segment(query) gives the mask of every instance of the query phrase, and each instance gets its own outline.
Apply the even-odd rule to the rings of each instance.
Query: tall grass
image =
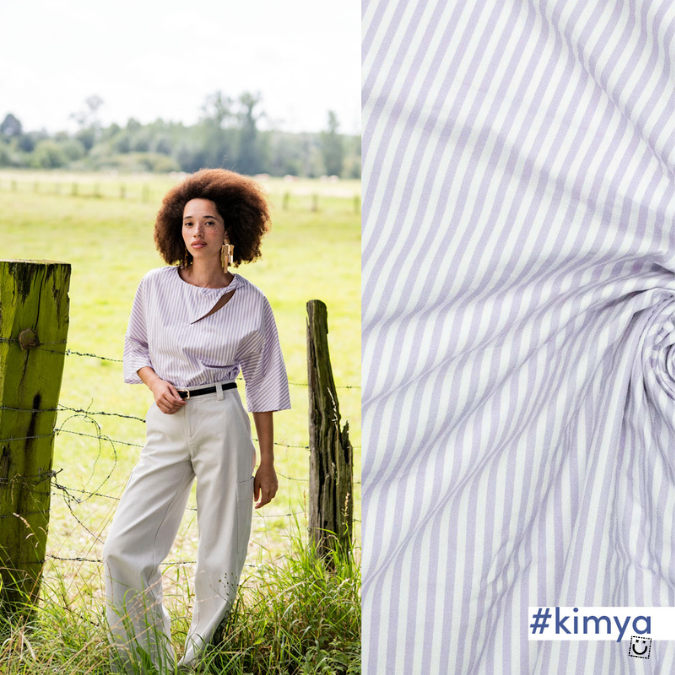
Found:
[[[312,544],[307,542],[296,521],[289,552],[282,562],[261,564],[243,578],[233,610],[218,630],[212,644],[203,651],[195,671],[206,674],[253,675],[352,675],[360,672],[360,572],[355,550],[334,552],[331,566],[318,558]],[[27,619],[6,614],[0,606],[0,674],[5,675],[44,675],[56,673],[84,675],[109,673],[113,652],[107,638],[107,626],[103,601],[87,587],[78,587],[75,598],[70,594],[62,576],[57,573],[49,576],[43,587],[38,609]],[[179,660],[182,653],[191,613],[189,605],[190,592],[186,581],[181,603],[171,608],[173,645]],[[141,674],[152,673],[154,668],[141,662],[134,668]],[[172,668],[169,673],[183,672]]]

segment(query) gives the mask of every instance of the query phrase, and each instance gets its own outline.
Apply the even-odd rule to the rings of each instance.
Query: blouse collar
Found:
[[[228,286],[221,288],[206,288],[193,285],[183,280],[178,273],[178,267],[175,267],[175,277],[182,291],[186,295],[189,317],[189,322],[193,323],[199,319],[204,317],[209,312],[222,296],[235,290],[241,285],[241,278],[236,272]]]

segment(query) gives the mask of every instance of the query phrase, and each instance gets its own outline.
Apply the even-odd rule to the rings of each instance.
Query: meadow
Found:
[[[93,642],[105,651],[101,622],[102,578],[98,561],[115,506],[145,439],[144,416],[153,398],[144,386],[123,384],[121,362],[124,335],[134,294],[141,277],[150,269],[164,265],[153,245],[153,222],[162,195],[177,178],[148,176],[132,177],[43,173],[0,172],[0,256],[4,259],[56,260],[71,263],[69,334],[61,392],[53,464],[58,473],[53,491],[43,596],[42,637],[30,638],[13,627],[0,650],[0,673],[53,672],[55,666],[66,672],[108,672],[105,658],[80,662]],[[348,420],[355,453],[355,543],[360,533],[360,218],[358,211],[359,182],[288,181],[265,179],[272,207],[273,227],[263,244],[262,260],[233,269],[263,290],[273,306],[291,387],[292,410],[275,414],[275,455],[280,487],[276,500],[255,513],[245,575],[243,601],[278,582],[278,575],[300,573],[291,567],[300,564],[309,575],[312,564],[306,540],[309,449],[306,350],[306,302],[317,297],[328,306],[329,345],[343,423]],[[190,582],[196,553],[197,530],[194,491],[174,547],[164,567],[166,603],[174,619],[176,652],[180,652],[191,600]],[[319,639],[315,649],[296,654],[286,670],[252,665],[263,656],[236,661],[242,653],[233,648],[230,669],[211,672],[355,672],[354,659],[344,669],[323,654],[353,651],[354,646],[331,651]],[[58,622],[73,637],[82,633],[62,658],[49,650],[48,639]],[[338,576],[322,580],[327,589],[340,582],[358,606],[358,573],[351,567],[346,581]],[[244,399],[244,382],[238,382]]]

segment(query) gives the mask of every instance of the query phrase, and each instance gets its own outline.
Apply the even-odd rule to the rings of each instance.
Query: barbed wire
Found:
[[[90,491],[63,485],[54,481],[51,483],[52,490],[59,490],[66,504],[70,508],[72,502],[79,505],[85,502],[92,496],[100,497],[120,502],[121,498],[96,491]],[[40,492],[31,488],[29,483],[24,480],[29,477],[19,475],[9,479],[1,479],[0,484],[18,483],[21,482],[28,486],[28,491],[38,494],[45,495],[49,493],[45,492]],[[271,518],[289,517],[305,514],[301,511],[287,513],[282,513],[264,514],[254,510],[254,517]],[[45,509],[18,514],[8,514],[0,516],[0,518],[17,517],[41,513],[45,513]],[[64,469],[60,469],[57,471],[51,471],[33,484],[36,484],[48,478],[52,478]],[[76,492],[89,496],[85,499],[79,499],[69,493]],[[185,511],[195,511],[199,510],[195,507],[186,506]],[[87,530],[93,537],[97,536]],[[81,524],[73,512],[74,517]]]
[[[78,356],[91,358],[95,358],[101,360],[119,363],[123,363],[123,359],[108,357],[86,352],[82,352],[70,349],[63,351],[59,350],[47,349],[43,346],[50,344],[66,344],[66,341],[56,341],[52,342],[41,342],[37,345],[31,348],[54,353],[70,356]],[[361,385],[335,385],[336,388],[351,389],[362,389]],[[0,338],[0,342],[13,343],[19,343],[19,338]],[[308,382],[299,382],[289,381],[288,384],[296,386],[309,386]],[[237,381],[243,381],[243,377],[238,377]]]
[[[73,355],[85,357],[94,358],[105,361],[116,362],[123,363],[123,359],[120,359],[102,356],[91,353],[80,352],[74,350],[68,349],[64,352],[66,356],[71,356]],[[44,350],[47,351],[53,351],[59,353],[57,350]]]
[[[68,493],[72,492],[78,492],[92,496],[103,497],[111,500],[120,501],[122,497],[118,497],[98,492],[93,492],[64,486],[54,482],[52,485],[55,489],[61,490],[62,496],[65,495],[64,500],[69,507],[71,501],[80,504],[84,502],[88,499],[79,499]],[[288,517],[296,515],[300,515],[304,512],[281,513],[264,515],[256,511],[252,514],[257,517],[277,518],[282,517]],[[189,511],[197,512],[197,507],[186,506],[184,510]]]
[[[113,443],[129,446],[143,448],[143,444],[124,441],[117,439],[113,439],[105,435],[100,435],[89,434],[82,432],[78,432],[58,427],[52,432],[48,434],[15,437],[0,439],[0,443],[14,441],[48,437],[62,433],[66,433],[79,436],[99,439]],[[289,444],[278,441],[273,441],[274,446],[298,449],[310,449],[310,445],[301,445]],[[352,445],[352,448],[360,448],[360,445]],[[5,406],[0,406],[1,410]],[[258,441],[255,437],[253,440]]]
[[[56,480],[57,475],[62,472],[63,468],[33,475],[17,475],[11,478],[0,478],[0,485],[19,483],[33,494],[45,496],[58,493],[73,518],[95,542],[103,543],[101,537],[89,528],[73,508],[95,497],[119,502],[122,498],[100,491],[109,480],[117,467],[117,457],[116,444],[142,448],[142,444],[115,439],[103,433],[101,427],[93,416],[107,416],[146,422],[143,417],[107,411],[93,411],[88,408],[74,407],[60,404],[52,408],[25,408],[1,405],[0,409],[15,412],[24,412],[33,414],[42,412],[71,413],[59,427],[55,427],[50,433],[19,436],[0,439],[0,443],[6,442],[53,437],[61,433],[65,433],[98,440],[99,444],[99,452],[94,462],[89,480],[93,478],[98,461],[101,456],[103,443],[110,443],[113,450],[113,465],[96,489],[92,490],[67,486]],[[81,418],[94,425],[97,433],[93,434],[64,428],[67,423],[74,418]],[[265,514],[254,509],[252,516],[264,520],[294,517],[307,514],[303,511]],[[48,508],[20,513],[2,514],[0,520],[18,518],[24,520],[24,516],[33,516],[42,515],[48,518]],[[74,557],[64,557],[46,553],[47,558],[62,561],[102,563],[100,558]],[[96,358],[107,361],[122,362],[121,360],[73,350],[66,350],[65,354]],[[310,450],[309,445],[297,445],[275,441],[274,446]],[[298,482],[309,483],[309,479],[290,476],[277,472],[282,478]],[[196,561],[171,561],[162,563],[163,566],[195,564]],[[65,341],[50,343],[43,343],[37,348],[57,353],[64,353],[45,348],[43,344],[64,344]],[[50,481],[49,490],[40,490],[38,486],[48,480]],[[0,342],[20,342],[15,338],[0,338]],[[288,382],[297,386],[308,386],[307,383]],[[186,506],[185,510],[196,512],[198,508]],[[341,388],[361,388],[347,385]],[[247,567],[258,567],[248,563]],[[354,519],[354,523],[362,521]],[[360,484],[360,480],[353,483]],[[79,498],[75,493],[83,496]]]
[[[8,406],[0,406],[0,410],[7,410],[25,412],[50,412],[71,411],[77,413],[82,413],[90,415],[112,416],[127,419],[131,419],[146,423],[145,419],[138,416],[104,411],[92,411],[88,409],[74,408],[60,404],[55,408],[20,408]],[[278,442],[274,443],[283,447],[288,447],[304,449],[309,449],[309,445],[295,445]],[[352,448],[361,448],[361,445],[356,445],[352,444]],[[253,438],[257,441],[259,439]]]
[[[145,445],[136,443],[128,442],[115,439],[111,439],[108,437],[100,437],[95,435],[58,428],[54,433],[68,433],[85,437],[100,438],[124,445],[138,447],[142,448]],[[275,446],[299,449],[309,449],[309,445],[293,445],[275,441],[274,444]]]
[[[90,434],[59,428],[55,429],[55,434],[62,433],[66,433],[80,436],[100,439],[128,446],[137,447],[145,447],[141,444],[130,442],[122,441],[118,439],[112,439],[106,436],[99,436],[91,434]]]
[[[92,491],[69,487],[54,481],[51,487],[60,490],[66,504],[72,513],[72,503],[80,504],[92,497],[99,497],[119,501],[119,497],[103,493],[98,490]],[[111,443],[114,450],[114,443],[138,447],[145,447],[140,444],[113,439],[102,433],[99,425],[92,419],[98,431],[97,435],[65,429],[62,426],[54,429],[53,433],[34,436],[15,437],[11,439],[0,439],[0,441],[21,440],[39,437],[47,437],[61,433],[68,433]],[[32,476],[18,475],[10,479],[0,479],[0,485],[19,481],[26,485],[30,479],[35,478],[39,479],[34,484],[40,483],[49,478],[55,478],[63,469],[57,470]],[[84,416],[86,419],[90,413],[87,409],[64,407],[63,409],[74,412],[63,424],[74,417]],[[18,408],[7,406],[0,406],[0,410],[5,409],[29,412],[41,412],[47,410],[58,411],[62,408],[43,409],[25,408]],[[289,476],[281,472],[276,473],[284,479],[300,482],[309,483],[309,479]],[[113,466],[101,483],[100,488],[111,478],[117,463],[116,451]],[[82,499],[75,497],[71,492],[88,495]],[[265,517],[280,517],[293,514],[272,514]],[[293,446],[281,443],[274,444],[289,447],[303,447],[308,448],[308,446]],[[187,510],[197,510],[192,507],[186,507]],[[74,512],[73,517],[80,522]],[[354,481],[354,484],[360,484],[360,481]],[[37,491],[33,489],[32,491],[41,494]]]
[[[120,501],[121,498],[115,496],[97,492],[93,492],[76,488],[63,486],[58,484],[52,484],[59,489],[70,492],[77,492],[91,496],[96,496],[116,501]],[[83,499],[78,501],[79,504],[87,500]],[[78,498],[72,497],[74,499]]]
[[[278,471],[276,471],[277,475],[288,480],[290,480],[300,482],[304,482],[308,483],[310,479],[300,478],[288,476]]]
[[[67,357],[73,355],[98,359],[112,362],[123,363],[123,359],[114,358],[105,356],[68,349],[64,351],[46,349],[42,346],[45,344],[63,344],[63,342],[56,342],[52,343],[41,343],[34,348],[36,348],[41,350],[61,354],[65,354]],[[335,385],[336,388],[351,389],[361,389],[361,385]],[[309,383],[305,382],[300,382],[288,381],[289,385],[298,386],[309,386]],[[18,339],[14,338],[6,338],[1,341],[14,342],[18,342]],[[238,377],[237,381],[243,381],[243,377]]]
[[[98,496],[117,501],[122,498],[101,493],[65,486],[53,480],[51,484],[52,490],[59,490],[64,501],[75,521],[98,543],[104,543],[100,537],[85,525],[73,510],[72,502],[79,505],[87,499],[79,499],[69,493],[76,492],[92,496]],[[24,475],[16,476],[11,479],[1,479],[0,484],[19,482],[28,483],[28,479],[36,479],[31,485],[36,485],[46,480],[54,478],[64,470],[60,469],[33,475]],[[45,559],[30,562],[36,564],[43,564],[48,559],[57,560],[63,562],[85,562],[99,564],[103,563],[102,558],[91,558],[80,556],[68,557],[47,553]],[[265,514],[254,510],[251,516],[264,520],[301,516],[307,516],[306,511],[296,511],[288,513],[279,513]],[[50,509],[42,509],[19,513],[13,513],[0,516],[0,519],[18,518],[24,521],[26,516],[41,515],[47,517]],[[176,560],[163,562],[159,564],[166,567],[196,564],[197,560]],[[245,567],[256,568],[260,565],[247,563]],[[196,507],[185,507],[190,511],[197,511]],[[360,523],[360,518],[352,521]],[[44,495],[49,493],[40,492]]]
[[[145,418],[133,415],[124,414],[104,411],[92,411],[87,409],[75,408],[70,407],[59,404],[58,408],[49,410],[63,411],[70,411],[78,413],[85,413],[90,415],[113,416],[126,419],[132,419],[146,423]]]
[[[10,477],[4,478],[0,477],[0,486],[17,482],[21,482],[25,484],[29,484],[29,479],[38,479],[33,482],[33,484],[39,484],[39,483],[52,478],[56,476],[62,469],[58,470],[52,470],[35,474],[31,474],[25,475],[19,474],[9,478]]]
[[[0,439],[0,443],[5,442],[31,439],[38,438],[44,438],[56,435],[60,433],[68,433],[74,435],[96,439],[124,445],[142,448],[146,446],[141,444],[123,441],[116,439],[112,439],[105,435],[96,435],[64,429],[59,427],[49,434],[16,437]],[[274,445],[283,447],[309,449],[309,445],[305,446],[292,445],[274,441]],[[277,472],[278,475],[291,480],[308,482],[308,479],[293,477]],[[361,446],[352,445],[352,448],[360,448]],[[360,484],[362,481],[354,481],[355,484]],[[0,485],[2,481],[7,479],[0,479]],[[4,408],[0,405],[0,409]]]
[[[138,416],[104,411],[92,411],[88,409],[68,407],[59,403],[58,407],[46,408],[22,408],[10,406],[0,406],[0,410],[8,410],[22,412],[29,412],[33,413],[40,412],[54,412],[69,411],[77,413],[84,413],[91,415],[112,416],[121,418],[137,420],[145,423],[145,419]]]

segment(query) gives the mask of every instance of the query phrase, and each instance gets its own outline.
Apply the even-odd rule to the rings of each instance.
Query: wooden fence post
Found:
[[[45,555],[49,514],[55,422],[63,369],[68,325],[70,264],[50,261],[17,261],[0,260],[0,308],[3,314],[0,329],[0,575],[2,579],[0,597],[2,612],[24,612],[27,600],[34,602],[37,598]]]
[[[330,549],[335,547],[335,538],[330,533],[337,535],[337,542],[343,551],[350,550],[353,516],[353,451],[349,438],[349,425],[348,420],[340,430],[339,404],[330,361],[327,336],[328,331],[326,306],[321,300],[310,300],[307,304],[308,323],[307,327],[309,403],[310,474],[309,487],[309,528],[320,555],[326,557]]]

